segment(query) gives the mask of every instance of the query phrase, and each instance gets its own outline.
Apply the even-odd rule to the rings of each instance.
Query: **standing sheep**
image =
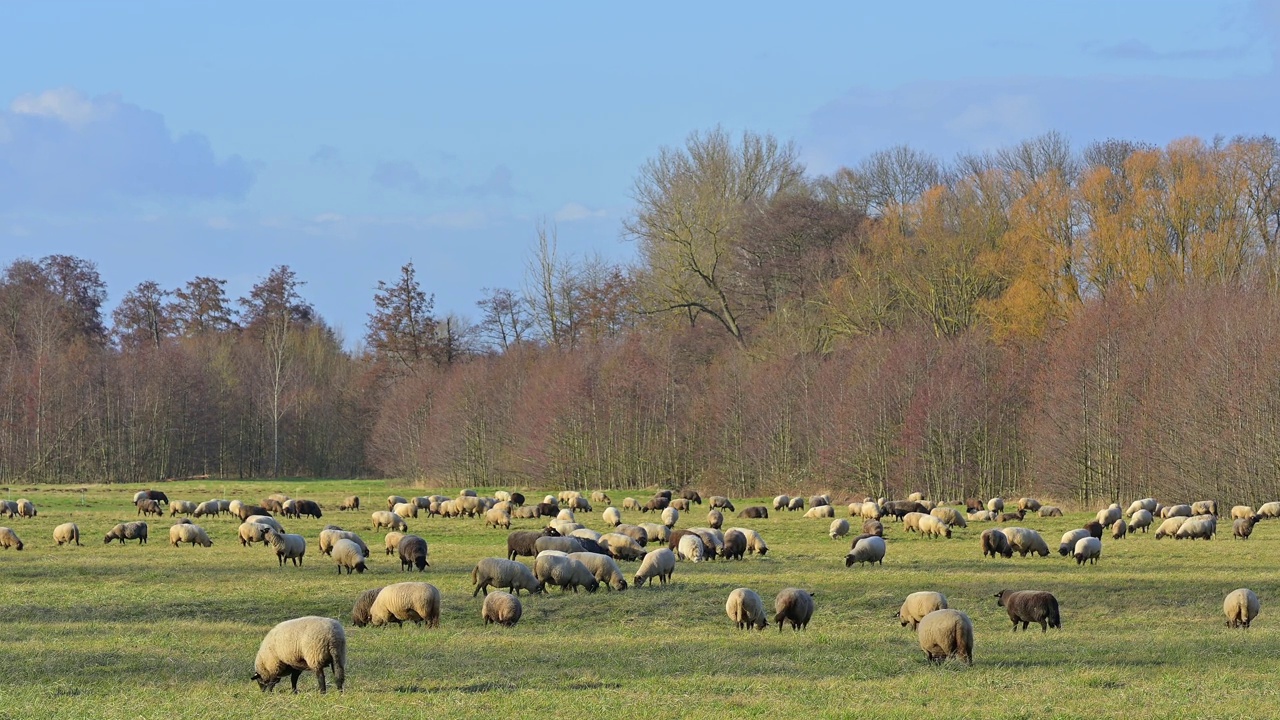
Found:
[[[313,616],[306,616],[279,623],[268,632],[257,653],[253,678],[264,692],[272,691],[284,673],[289,673],[293,692],[297,693],[297,681],[303,671],[316,672],[320,693],[326,693],[325,668],[332,666],[334,675],[334,681],[339,691],[343,690],[345,680],[346,640],[341,623],[336,619]]]
[[[599,583],[589,569],[582,563],[567,556],[544,555],[540,554],[535,561],[534,573],[536,578],[543,583],[544,588],[553,585],[559,586],[561,590],[572,589],[576,595],[580,586],[585,587],[588,592],[593,593],[598,589]]]
[[[989,500],[986,506],[988,511],[998,513],[1004,511],[1004,500],[999,497],[994,497]]]
[[[20,552],[26,546],[11,528],[5,527],[0,527],[0,548],[8,549],[11,547]]]
[[[19,499],[16,503],[18,516],[28,519],[33,518],[37,516],[37,510],[34,504],[29,499]],[[158,515],[162,513],[157,511]]]
[[[622,504],[622,510],[641,511],[642,509],[641,504],[635,499],[631,497],[626,497]]]
[[[516,561],[499,558],[484,558],[473,569],[471,576],[474,586],[473,597],[483,591],[487,596],[489,585],[498,588],[505,588],[518,595],[520,588],[536,594],[544,591],[543,585],[526,565]]]
[[[790,499],[786,508],[788,512],[795,511],[804,510],[805,506],[805,499],[802,497],[796,497]]]
[[[1102,544],[1100,539],[1091,536],[1078,540],[1074,548],[1073,556],[1076,560],[1078,565],[1082,565],[1087,561],[1091,564],[1096,564],[1100,558],[1102,551]]]
[[[389,556],[398,553],[400,542],[408,534],[399,532],[393,531],[385,534],[384,543],[385,555]]]
[[[814,610],[814,593],[795,588],[788,588],[781,591],[775,599],[775,614],[774,619],[778,624],[780,633],[783,629],[783,622],[789,622],[793,630],[801,630],[806,629]]]
[[[398,542],[398,553],[402,571],[408,570],[414,567],[421,573],[429,564],[428,557],[428,544],[424,539],[416,535],[406,535]]]
[[[345,568],[349,576],[354,571],[362,574],[367,568],[365,556],[360,546],[351,540],[343,538],[336,541],[331,550],[331,556],[336,562],[338,575]]]
[[[1122,517],[1122,511],[1118,506],[1114,506],[1099,511],[1096,515],[1096,521],[1103,526],[1109,526]]]
[[[432,584],[419,582],[403,582],[386,586],[379,592],[370,609],[370,625],[377,627],[390,623],[402,625],[404,621],[411,621],[417,624],[424,624],[428,628],[438,627],[441,609],[441,596],[439,590]]]
[[[1191,505],[1193,515],[1218,515],[1218,508],[1216,500],[1204,500],[1193,502]]]
[[[357,599],[352,611],[352,624],[357,627],[366,627],[371,621],[371,616],[370,611],[378,595],[383,588],[377,587],[363,592]]]
[[[79,547],[81,544],[78,526],[74,523],[65,523],[57,526],[54,530],[53,535],[55,541],[58,546],[65,544],[69,545],[73,543]]]
[[[163,515],[163,511],[160,507],[160,504],[154,500],[146,499],[137,503],[137,514],[142,516],[153,515],[160,517]]]
[[[169,541],[172,547],[178,547],[182,542],[190,543],[192,547],[198,544],[207,548],[212,546],[212,542],[203,528],[194,524],[185,523],[172,525],[169,532]]]
[[[1145,534],[1148,530],[1153,521],[1153,516],[1151,512],[1145,509],[1140,509],[1131,515],[1129,522],[1128,534],[1132,534],[1140,530]]]
[[[1257,515],[1264,518],[1273,518],[1280,517],[1280,501],[1273,501],[1262,504],[1257,511]]]
[[[292,560],[295,567],[301,566],[306,549],[306,541],[302,535],[282,533],[272,530],[264,536],[276,553],[281,568],[285,565],[286,560]]]
[[[847,555],[845,561],[846,567],[851,567],[855,564],[873,564],[878,563],[882,565],[886,550],[886,545],[882,537],[875,536],[869,536],[857,540],[852,549]]]
[[[408,502],[408,499],[402,496],[392,495],[387,498],[388,511],[392,510],[396,504],[404,503]]]
[[[359,510],[360,504],[360,498],[354,495],[345,497],[339,505],[339,511]]]
[[[1242,505],[1232,506],[1230,514],[1231,520],[1253,518],[1256,514],[1252,506]]]
[[[603,522],[610,527],[615,527],[622,523],[621,511],[615,507],[608,507],[603,511],[602,516]]]
[[[947,600],[943,594],[930,591],[913,592],[906,598],[899,611],[898,616],[903,627],[909,625],[914,632],[923,618],[933,611],[948,608]]]
[[[1001,531],[1006,537],[1012,550],[1020,553],[1021,557],[1026,557],[1030,552],[1045,557],[1049,555],[1048,546],[1038,532],[1027,528],[1018,527],[1002,528]]]
[[[391,511],[376,511],[370,515],[373,523],[372,529],[375,531],[382,527],[392,530],[407,531],[407,525],[401,516]]]
[[[510,513],[503,509],[495,507],[486,511],[484,516],[486,527],[491,526],[496,529],[500,527],[510,530],[511,518]]]
[[[1128,524],[1122,519],[1117,519],[1111,527],[1112,539],[1122,539],[1126,537],[1128,530]]]
[[[113,540],[118,540],[122,546],[126,540],[138,539],[140,545],[147,543],[148,535],[148,526],[146,522],[136,521],[137,522],[122,523],[115,526],[104,536],[104,544],[108,544]]]
[[[917,633],[920,646],[929,661],[940,664],[950,657],[955,657],[971,666],[973,661],[973,629],[971,620],[965,613],[951,609],[940,609],[926,615],[918,624]]]
[[[1165,519],[1158,528],[1155,534],[1155,539],[1160,539],[1167,536],[1174,537],[1180,528],[1189,518],[1185,516],[1177,516]]]
[[[923,537],[940,537],[951,538],[952,534],[951,526],[940,519],[931,515],[922,515],[917,522],[919,531]]]
[[[518,623],[522,615],[522,605],[520,599],[515,595],[501,591],[486,594],[482,605],[481,616],[486,625],[496,623],[506,628],[511,628]]]
[[[774,510],[786,510],[791,499],[791,498],[785,494],[776,496],[775,497],[772,504]]]
[[[1016,591],[1002,590],[994,596],[997,600],[997,605],[1005,608],[1013,624],[1013,631],[1018,630],[1018,624],[1022,622],[1022,630],[1026,630],[1029,624],[1038,622],[1042,627],[1042,634],[1050,627],[1061,629],[1061,624],[1058,601],[1052,594],[1044,591]]]
[[[732,512],[736,511],[733,504],[727,497],[721,496],[711,496],[710,501],[709,499],[710,508],[717,509],[726,509]]]
[[[368,557],[370,553],[368,546],[359,535],[353,532],[338,529],[334,527],[328,527],[319,533],[319,547],[321,553],[328,556],[331,555],[334,544],[340,539],[347,539],[358,545],[364,557]]]
[[[747,588],[738,588],[730,592],[725,607],[728,616],[736,625],[738,629],[749,629],[753,627],[758,630],[763,630],[770,624],[764,609],[762,598],[754,591]]]
[[[1260,604],[1258,597],[1252,590],[1245,588],[1240,588],[1229,593],[1224,600],[1223,610],[1227,618],[1226,624],[1227,628],[1249,628],[1253,618],[1259,614]]]
[[[676,563],[676,556],[669,548],[661,548],[648,552],[643,559],[633,579],[636,588],[643,586],[646,580],[658,578],[664,587],[673,574]]]
[[[750,554],[756,554],[762,557],[766,555],[769,549],[766,543],[757,531],[747,528],[730,528],[730,530],[736,530],[743,533],[747,539],[747,552]]]
[[[237,534],[242,546],[246,547],[256,542],[267,543],[266,534],[274,530],[269,526],[264,524],[253,522],[244,522],[238,528]]]
[[[677,547],[677,551],[680,559],[697,563],[702,561],[706,553],[706,549],[701,538],[691,533],[687,533],[680,537]]]
[[[626,591],[627,583],[616,562],[610,556],[588,552],[582,553],[573,553],[567,556],[581,563],[591,572],[598,582],[609,590]]]
[[[1079,528],[1063,533],[1058,550],[1061,557],[1066,557],[1072,554],[1077,543],[1080,539],[1091,536],[1087,529]]]
[[[862,534],[879,536],[883,537],[883,524],[878,520],[867,520],[862,523],[861,532]]]
[[[1259,516],[1252,516],[1248,518],[1236,519],[1233,523],[1233,537],[1235,537],[1246,540],[1251,536],[1254,526],[1259,520]]]
[[[170,513],[171,517],[181,514],[190,515],[194,513],[198,507],[198,504],[192,501],[176,500],[170,504]]]
[[[662,511],[661,515],[662,523],[663,524],[670,528],[675,526],[677,524],[680,514],[676,508],[672,507],[668,507]]]
[[[829,530],[829,536],[834,540],[846,536],[850,530],[850,526],[847,520],[843,519],[836,519],[832,521]]]
[[[953,508],[947,507],[936,507],[930,510],[930,515],[941,520],[949,525],[965,528],[967,527],[967,522],[964,516],[958,511]]]
[[[994,558],[998,556],[1002,556],[1006,558],[1012,558],[1013,550],[1006,535],[999,530],[992,528],[984,531],[980,537],[982,551],[984,557],[989,556]]]
[[[708,511],[707,520],[709,527],[716,529],[722,528],[724,519],[723,514],[718,510],[713,509]]]
[[[1216,531],[1216,516],[1207,514],[1190,517],[1181,524],[1174,535],[1175,539],[1202,539],[1211,540]]]

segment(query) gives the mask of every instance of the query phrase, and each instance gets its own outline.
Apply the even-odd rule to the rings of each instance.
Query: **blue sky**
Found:
[[[1280,2],[1152,2],[682,3],[594,3],[8,2],[0,5],[0,241],[0,262],[64,252],[96,261],[114,301],[144,279],[173,288],[200,274],[224,278],[235,298],[278,264],[289,264],[307,284],[302,292],[352,344],[362,336],[375,285],[412,258],[439,311],[473,316],[482,287],[520,287],[538,221],[555,222],[562,252],[628,262],[634,250],[620,234],[637,168],[662,147],[719,124],[795,140],[811,173],[826,173],[902,142],[946,158],[1059,130],[1078,144],[1115,136],[1163,144],[1180,136],[1280,133]]]

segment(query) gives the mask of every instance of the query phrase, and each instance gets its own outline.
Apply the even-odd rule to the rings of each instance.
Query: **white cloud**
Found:
[[[593,210],[577,202],[569,202],[554,213],[554,219],[558,222],[571,222],[594,218],[602,218],[607,216],[607,211],[603,209],[599,209]]]
[[[25,94],[18,97],[11,103],[11,111],[15,114],[53,118],[73,127],[78,128],[106,118],[113,114],[117,104],[115,98],[109,97],[94,99],[87,98],[71,88],[58,88],[44,91],[38,94]]]
[[[210,228],[218,230],[226,230],[231,229],[235,226],[230,219],[224,216],[215,216],[207,219],[206,223]]]

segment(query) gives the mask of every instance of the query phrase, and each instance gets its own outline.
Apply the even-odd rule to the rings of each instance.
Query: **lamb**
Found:
[[[295,567],[300,566],[306,550],[306,541],[302,535],[282,533],[272,530],[264,536],[276,553],[280,568],[284,566],[286,560],[292,560]]]
[[[1217,504],[1216,500],[1202,500],[1191,503],[1192,515],[1217,515]]]
[[[354,495],[352,496],[346,496],[339,505],[339,511],[359,510],[360,504],[360,498]]]
[[[1062,517],[1063,514],[1060,508],[1053,506],[1046,506],[1041,507],[1038,513],[1040,517]]]
[[[347,539],[357,544],[361,550],[363,556],[368,557],[370,553],[368,546],[358,534],[333,527],[328,527],[320,532],[319,537],[319,544],[320,552],[325,555],[331,555],[333,547],[337,540],[342,539]]]
[[[585,587],[588,592],[593,593],[598,589],[599,583],[589,569],[582,563],[569,557],[563,557],[539,554],[535,562],[534,573],[536,578],[547,587],[554,585],[561,587],[562,591],[571,588],[576,595],[579,586]]]
[[[730,592],[726,602],[725,609],[730,620],[734,622],[738,629],[749,629],[753,627],[758,630],[763,630],[770,624],[765,612],[762,599],[755,591],[747,588],[738,588]]]
[[[719,529],[723,526],[724,516],[719,510],[712,509],[708,511],[707,519],[708,525],[714,529]]]
[[[1122,517],[1122,512],[1118,506],[1099,510],[1096,516],[1096,521],[1103,526],[1109,526]]]
[[[843,519],[836,519],[832,521],[829,530],[829,536],[834,540],[846,536],[850,530],[850,526],[847,520]]]
[[[353,541],[342,537],[334,543],[330,555],[336,562],[338,575],[345,568],[349,576],[353,570],[362,574],[367,568],[365,557],[360,546]]]
[[[924,515],[919,518],[918,523],[919,529],[922,536],[929,537],[940,537],[951,538],[952,534],[951,526],[943,521],[931,515]]]
[[[805,499],[801,497],[796,497],[789,500],[787,508],[788,511],[795,511],[804,510],[805,504]]]
[[[1237,537],[1246,540],[1251,536],[1254,526],[1260,519],[1256,516],[1252,516],[1248,518],[1236,519],[1233,523],[1233,537]]]
[[[747,550],[748,541],[746,535],[740,531],[731,529],[724,534],[723,546],[720,549],[720,554],[727,559],[742,560]]]
[[[710,507],[717,509],[727,509],[732,512],[734,512],[735,508],[731,501],[727,497],[721,496],[711,496],[709,500]]]
[[[257,653],[253,678],[264,692],[271,692],[285,672],[290,675],[292,690],[296,695],[298,678],[303,671],[316,672],[320,693],[326,693],[325,668],[332,666],[336,687],[341,692],[345,683],[346,639],[341,623],[336,619],[313,616],[307,616],[281,622],[268,632]]]
[[[1129,523],[1129,533],[1131,534],[1140,529],[1145,534],[1153,521],[1153,517],[1151,512],[1145,509],[1141,509],[1131,515]]]
[[[662,523],[668,527],[673,527],[677,524],[680,514],[676,508],[672,507],[668,507],[662,511],[661,515]]]
[[[1175,536],[1182,524],[1189,519],[1185,516],[1178,516],[1165,519],[1156,531],[1155,536],[1157,540],[1167,536],[1171,537]]]
[[[878,563],[882,565],[886,550],[886,545],[882,537],[875,536],[858,539],[852,549],[847,555],[845,561],[846,567],[851,567],[855,564],[873,564]]]
[[[940,609],[928,614],[919,623],[917,633],[919,644],[928,661],[940,664],[950,657],[955,657],[971,666],[973,661],[973,629],[971,620],[965,613],[952,609]]]
[[[610,527],[615,527],[622,523],[621,513],[619,509],[615,507],[607,507],[602,514],[603,522]]]
[[[1102,551],[1102,542],[1097,538],[1091,536],[1078,540],[1074,548],[1073,556],[1076,560],[1078,565],[1082,565],[1087,561],[1095,565],[1100,558]]]
[[[535,540],[534,545],[535,554],[545,550],[556,550],[567,553],[580,552],[584,551],[580,541],[576,538],[559,536],[540,536]]]
[[[757,554],[762,557],[766,555],[768,551],[767,545],[759,533],[754,530],[746,528],[730,528],[730,531],[739,531],[746,537],[747,543],[747,552],[750,554]]]
[[[26,546],[23,542],[15,532],[15,531],[7,527],[0,527],[0,547],[7,549],[11,547],[20,552]]]
[[[791,499],[788,495],[783,494],[774,497],[772,505],[774,510],[786,510]]]
[[[385,586],[377,595],[370,609],[370,624],[376,628],[391,623],[402,625],[404,621],[411,621],[417,624],[424,624],[428,628],[434,628],[439,626],[441,607],[441,594],[435,586],[425,582],[403,582]]]
[[[484,516],[486,527],[491,526],[495,528],[501,527],[510,530],[511,518],[509,513],[500,508],[495,507],[486,511]]]
[[[634,584],[637,588],[643,586],[646,580],[658,578],[664,587],[673,574],[676,563],[676,555],[669,548],[660,548],[647,552],[633,578]]]
[[[81,545],[78,526],[74,523],[69,523],[60,524],[54,529],[53,534],[54,539],[57,545],[69,544]]]
[[[592,574],[598,582],[609,590],[626,591],[627,583],[616,562],[610,556],[587,552],[570,554],[569,557],[583,564]]]
[[[1082,528],[1078,528],[1067,532],[1062,535],[1058,549],[1059,553],[1062,557],[1067,557],[1073,553],[1077,542],[1081,539],[1090,536],[1089,530]]]
[[[212,542],[203,528],[198,525],[189,524],[176,524],[171,527],[169,533],[169,541],[172,547],[178,547],[182,542],[190,543],[192,547],[198,544],[207,548],[212,546]]]
[[[987,556],[993,557],[1002,556],[1006,558],[1012,558],[1013,550],[1006,536],[1000,530],[992,528],[983,532],[980,538],[984,558]]]
[[[1127,523],[1122,519],[1117,519],[1111,528],[1112,539],[1122,539],[1127,536],[1128,528]]]
[[[1216,516],[1207,514],[1191,517],[1179,526],[1174,535],[1175,539],[1202,539],[1211,540],[1216,531]]]
[[[907,596],[898,613],[898,617],[903,627],[909,625],[914,632],[923,618],[933,611],[948,608],[946,597],[941,593],[929,591],[913,592]]]
[[[424,539],[416,535],[405,535],[398,544],[398,554],[403,572],[415,566],[420,573],[430,564],[428,560],[428,544]]]
[[[883,537],[883,524],[878,520],[867,520],[862,523],[861,533],[863,534],[879,536]]]
[[[1038,532],[1030,529],[1019,527],[1003,528],[1001,532],[1005,534],[1009,542],[1010,547],[1015,551],[1020,553],[1021,557],[1026,557],[1030,552],[1045,557],[1049,555],[1048,546]]]
[[[483,591],[486,596],[490,585],[500,589],[505,588],[518,595],[521,589],[534,593],[544,592],[544,586],[534,575],[531,569],[520,562],[499,558],[484,558],[473,569],[471,576],[474,586],[473,597]]]
[[[518,597],[509,593],[501,591],[486,594],[482,605],[481,616],[486,625],[496,623],[506,628],[511,628],[518,623],[522,615],[522,604]]]
[[[376,531],[381,527],[385,527],[392,530],[407,531],[407,525],[402,516],[390,511],[375,511],[371,516],[373,524],[372,529]]]
[[[835,515],[834,508],[828,505],[824,505],[822,506],[812,507],[805,513],[804,518],[817,519],[833,518]]]
[[[189,515],[194,513],[198,506],[194,501],[176,500],[170,503],[170,513],[171,517],[181,514]]]
[[[677,551],[680,559],[691,561],[696,563],[702,561],[706,552],[704,545],[700,537],[692,533],[685,533],[678,542]]]
[[[1224,599],[1223,609],[1227,619],[1226,624],[1227,628],[1249,628],[1252,620],[1260,613],[1260,603],[1258,597],[1251,589],[1241,588],[1230,592]]]
[[[774,619],[778,624],[780,633],[783,629],[783,622],[789,622],[793,630],[806,629],[814,610],[814,593],[795,588],[786,588],[779,593],[775,600],[775,614]]]
[[[1258,508],[1257,514],[1262,517],[1267,518],[1273,518],[1280,517],[1280,501],[1266,502]]]
[[[120,523],[113,527],[104,537],[104,544],[108,544],[113,540],[119,540],[120,544],[124,544],[126,540],[138,539],[140,545],[147,543],[148,535],[148,527],[147,522],[138,522]]]
[[[158,517],[162,516],[163,512],[158,502],[148,499],[137,502],[137,514],[143,516],[150,515],[154,515]],[[21,500],[20,503],[21,510]]]
[[[377,587],[363,592],[357,599],[352,611],[352,624],[357,627],[365,627],[370,623],[371,619],[370,613],[372,606],[378,595],[383,588]]]
[[[1050,627],[1061,629],[1061,624],[1058,601],[1051,593],[1043,591],[1012,591],[1005,589],[996,594],[997,605],[1005,608],[1013,624],[1013,632],[1017,631],[1020,621],[1024,632],[1030,623],[1037,623],[1041,625],[1043,634]]]
[[[967,527],[967,522],[964,516],[958,511],[953,508],[947,507],[936,507],[930,510],[930,515],[950,525],[965,528]]]

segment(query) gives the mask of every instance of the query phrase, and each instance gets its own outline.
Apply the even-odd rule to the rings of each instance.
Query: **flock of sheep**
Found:
[[[742,527],[723,528],[725,512],[737,512],[728,497],[710,496],[706,527],[675,529],[682,515],[704,501],[697,491],[660,491],[644,503],[628,497],[616,508],[606,493],[566,491],[529,504],[520,493],[499,491],[487,498],[465,489],[460,496],[387,497],[387,509],[370,513],[371,530],[386,529],[384,553],[399,556],[401,570],[423,570],[430,565],[427,540],[408,533],[407,520],[422,516],[483,517],[486,526],[508,530],[506,556],[481,559],[471,571],[473,597],[484,592],[481,620],[512,628],[524,614],[519,592],[542,593],[552,586],[571,591],[626,590],[629,582],[618,562],[638,562],[630,584],[669,583],[678,561],[696,562],[766,554],[769,548],[756,530]],[[276,516],[322,518],[320,503],[275,493],[256,505],[234,500],[170,501],[162,491],[143,490],[133,497],[138,516],[181,516],[169,529],[170,545],[212,546],[208,533],[190,519],[228,514],[242,521],[236,534],[243,546],[260,543],[273,549],[279,565],[301,566],[308,546],[304,536],[285,532]],[[845,558],[845,566],[883,564],[887,549],[883,520],[900,520],[902,531],[944,540],[971,522],[1015,522],[1034,512],[1043,517],[1061,517],[1061,509],[1021,497],[1014,512],[1005,512],[1004,499],[966,500],[964,512],[913,494],[903,501],[867,498],[848,504],[849,517],[863,522]],[[1118,503],[1099,511],[1095,519],[1063,535],[1057,550],[1080,565],[1099,562],[1105,533],[1115,540],[1146,530],[1161,517],[1155,538],[1210,539],[1216,534],[1218,509],[1215,501],[1163,506],[1147,497],[1122,510]],[[267,692],[289,674],[294,692],[301,672],[316,672],[321,692],[326,690],[325,671],[330,668],[339,691],[345,683],[346,638],[339,620],[311,616],[281,622],[265,636],[256,658],[254,678]],[[938,663],[953,657],[972,665],[975,633],[969,616],[951,607],[940,592],[920,591],[907,596],[896,616],[914,630],[926,659]],[[366,590],[357,597],[351,614],[354,626],[415,623],[438,627],[441,609],[441,592],[428,582],[403,582]],[[1015,630],[1039,623],[1043,631],[1062,627],[1057,599],[1049,592],[1001,590],[994,598],[1006,610]],[[1049,546],[1036,530],[1015,526],[984,530],[979,538],[983,557],[1049,556]],[[365,573],[371,548],[357,533],[328,524],[318,535],[319,551],[335,560],[338,573]],[[771,624],[762,597],[750,588],[737,588],[728,594],[724,611],[739,629],[764,629]],[[798,630],[806,628],[815,610],[814,592],[788,587],[776,594],[772,622]],[[1223,607],[1228,627],[1248,627],[1261,608],[1256,594],[1244,587],[1227,595]],[[1235,506],[1231,511],[1234,537],[1248,539],[1259,519],[1280,517],[1280,501],[1258,507]],[[829,495],[808,497],[806,518],[831,518],[828,535],[836,540],[850,534],[850,520],[836,517]],[[146,520],[116,524],[104,535],[104,543],[148,540]],[[0,501],[0,514],[32,518],[38,514],[30,500]],[[600,515],[608,531],[601,533],[578,523],[575,512],[594,512],[593,503],[606,506]],[[54,528],[55,543],[80,545],[80,529],[72,522]],[[779,495],[772,502],[774,512],[805,510],[806,498]],[[22,550],[25,545],[12,528],[0,527],[0,547]],[[662,522],[623,523],[622,510],[652,513]],[[548,520],[541,530],[510,530],[512,518]],[[750,506],[737,513],[743,519],[769,518],[767,506]],[[349,495],[338,509],[359,511],[361,499]],[[533,558],[530,566],[517,560],[519,556]]]

